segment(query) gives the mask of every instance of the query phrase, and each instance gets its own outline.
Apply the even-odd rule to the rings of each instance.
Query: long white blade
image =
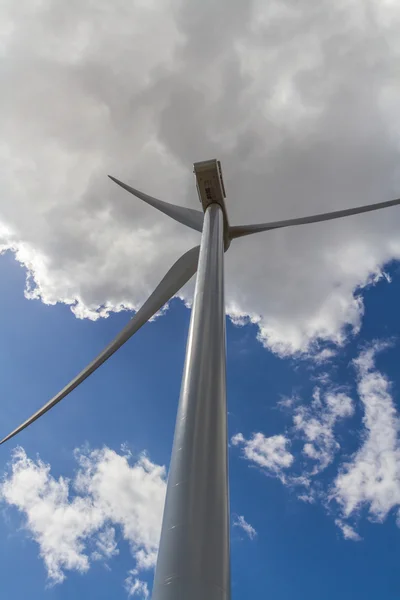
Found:
[[[33,415],[8,435],[0,443],[2,444],[20,432],[44,414],[64,398],[88,377],[112,355],[135,333],[193,276],[197,269],[199,252],[199,246],[193,248],[179,258],[143,305],[130,321],[108,346],[66,386],[40,409]]]
[[[177,221],[194,229],[201,232],[203,227],[204,213],[193,209],[178,206],[165,202],[141,192],[132,187],[109,175],[109,178],[120,186],[140,199]]]
[[[359,207],[321,214],[310,216],[275,222],[250,225],[234,226],[230,228],[230,238],[233,239],[251,234],[280,228],[312,223],[330,220],[358,214],[377,210],[398,205],[400,204],[400,199],[396,199],[388,201]]]

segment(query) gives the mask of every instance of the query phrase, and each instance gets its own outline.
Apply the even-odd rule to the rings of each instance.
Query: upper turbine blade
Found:
[[[1,445],[27,427],[64,398],[89,376],[113,354],[135,333],[193,276],[197,269],[199,253],[199,245],[190,250],[177,260],[150,296],[136,314],[108,346],[66,386],[40,409],[33,415],[8,435],[0,443]]]
[[[248,225],[236,226],[230,227],[230,238],[233,239],[251,234],[279,228],[325,221],[353,215],[381,209],[384,208],[394,206],[400,204],[400,199],[396,199],[388,201],[359,207],[304,217],[287,220],[268,223]]]
[[[137,197],[175,220],[196,230],[201,232],[203,227],[203,222],[204,216],[202,212],[196,210],[167,203],[139,191],[132,187],[109,175],[109,178],[123,188]]]

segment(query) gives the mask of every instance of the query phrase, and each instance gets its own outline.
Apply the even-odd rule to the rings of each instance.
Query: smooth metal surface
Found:
[[[108,177],[121,187],[145,202],[177,221],[200,232],[202,231],[204,217],[202,212],[192,209],[171,204],[150,196],[144,193],[139,191],[132,187],[109,175]]]
[[[280,228],[325,221],[354,215],[377,210],[398,205],[400,205],[400,199],[393,200],[367,205],[359,207],[304,217],[281,221],[268,223],[248,225],[234,226],[230,227],[229,234],[230,238],[233,239],[251,234]]]
[[[175,433],[159,551],[152,596],[152,600],[230,600],[229,509],[227,437],[224,283],[223,212],[217,204],[212,204],[206,211],[202,236],[198,270]]]
[[[197,268],[200,247],[196,246],[190,250],[177,260],[144,304],[129,322],[107,347],[84,369],[66,386],[40,409],[1,441],[0,444],[4,443],[34,422],[64,398],[88,377],[110,357],[160,309],[194,274]]]

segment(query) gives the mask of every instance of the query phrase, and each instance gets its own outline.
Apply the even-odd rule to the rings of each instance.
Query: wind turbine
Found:
[[[107,347],[65,387],[38,411],[3,439],[1,443],[9,440],[36,420],[64,398],[100,366],[153,316],[197,272],[196,281],[169,475],[161,536],[153,589],[153,600],[230,600],[229,496],[228,477],[225,346],[224,271],[224,253],[235,238],[274,229],[329,220],[399,205],[400,199],[350,209],[276,222],[250,225],[230,226],[225,203],[225,192],[220,162],[215,159],[193,164],[202,211],[172,205],[147,195],[112,177],[114,182],[143,201],[183,224],[201,232],[201,243],[179,258],[133,318]]]

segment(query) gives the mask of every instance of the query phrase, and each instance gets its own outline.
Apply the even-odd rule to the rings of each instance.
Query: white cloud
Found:
[[[133,571],[128,574],[128,576],[125,581],[125,588],[127,592],[129,597],[137,596],[143,600],[147,600],[149,596],[149,592],[147,583],[135,577],[135,572]]]
[[[265,468],[276,475],[280,475],[284,469],[288,469],[292,464],[294,460],[294,456],[286,449],[290,442],[284,435],[278,435],[267,437],[260,433],[253,434],[251,438],[246,440],[243,434],[239,433],[232,437],[231,442],[234,446],[241,444],[243,447],[243,454],[246,459],[253,462],[259,466]]]
[[[5,477],[0,489],[0,498],[7,504],[15,507],[25,516],[25,528],[37,543],[51,583],[61,583],[65,578],[65,571],[85,572],[90,568],[91,560],[109,559],[118,553],[114,527],[119,527],[123,537],[130,545],[136,565],[134,573],[153,567],[156,559],[166,484],[165,468],[152,463],[144,454],[131,466],[127,456],[120,455],[108,448],[88,452],[76,451],[79,468],[73,482],[61,477],[57,479],[51,475],[50,466],[39,460],[29,459],[22,448],[17,448],[13,455],[10,472]],[[146,585],[138,584],[134,593],[141,593],[145,597]],[[136,585],[133,580],[131,589]]]
[[[296,497],[304,503],[313,504],[316,502],[316,499],[312,493],[308,494],[300,494]]]
[[[196,206],[197,200],[191,169],[191,162],[218,155],[223,161],[231,223],[273,220],[398,197],[400,186],[398,159],[400,124],[398,109],[399,5],[373,0],[367,12],[361,0],[338,5],[324,0],[317,11],[313,2],[298,3],[232,2],[186,4],[178,0],[127,3],[82,0],[79,11],[61,0],[36,2],[4,0],[1,7],[3,66],[0,105],[1,144],[0,247],[14,250],[17,259],[29,269],[28,295],[47,303],[64,302],[72,305],[76,316],[93,318],[124,307],[137,308],[177,256],[199,238],[113,185],[105,176],[110,172],[150,193],[183,205]],[[241,322],[248,317],[259,326],[261,341],[282,354],[313,349],[316,337],[341,344],[348,333],[359,329],[364,307],[358,290],[384,277],[383,264],[400,253],[399,231],[400,209],[389,209],[380,213],[306,227],[277,231],[235,241],[227,255],[227,304],[230,314]]]
[[[370,521],[383,522],[391,511],[395,517],[397,526],[400,527],[400,418],[391,391],[391,383],[386,376],[377,369],[375,364],[376,354],[389,347],[388,343],[377,342],[365,350],[353,361],[357,376],[357,391],[364,413],[360,437],[361,445],[351,458],[346,460],[339,454],[341,447],[335,436],[335,429],[341,420],[354,416],[354,402],[347,394],[334,388],[329,377],[328,382],[332,389],[324,392],[317,388],[310,403],[297,405],[302,400],[296,397],[296,405],[293,409],[293,440],[289,439],[288,434],[269,437],[260,432],[247,439],[240,432],[231,439],[232,446],[242,446],[244,457],[252,463],[263,468],[280,479],[283,484],[295,490],[298,499],[309,504],[321,503],[329,513],[337,515],[335,522],[346,540],[358,541],[362,539],[349,521],[366,510]],[[340,464],[332,479],[322,476],[323,471],[330,465],[337,454]],[[303,462],[295,451],[289,452],[287,447],[302,442]],[[332,500],[336,500],[336,508],[333,507]]]
[[[334,435],[334,428],[339,420],[352,416],[354,412],[353,402],[349,396],[342,392],[332,391],[322,394],[320,388],[315,388],[312,401],[309,405],[302,404],[294,408],[293,423],[293,433],[303,441],[303,455],[316,463],[310,472],[304,471],[299,475],[283,476],[283,470],[287,470],[294,465],[295,456],[287,449],[291,443],[289,438],[283,434],[267,437],[261,432],[255,434],[249,439],[245,439],[241,432],[232,437],[231,442],[234,446],[242,445],[245,458],[281,477],[284,482],[291,485],[310,487],[310,476],[314,476],[322,472],[332,461],[340,446]],[[296,404],[300,402],[300,398],[295,397],[288,399],[283,399],[277,403],[280,408],[291,409]]]
[[[248,536],[252,541],[257,535],[257,532],[254,527],[245,520],[244,516],[236,516],[238,517],[234,520],[233,525],[242,529]]]
[[[362,538],[360,536],[349,524],[345,523],[340,519],[335,519],[335,523],[339,528],[342,532],[344,539],[348,540],[357,541],[361,541]]]
[[[298,397],[292,396],[294,397],[284,397],[280,400],[277,403],[277,407],[282,410],[285,411],[291,409],[296,402],[298,401]]]
[[[40,547],[40,554],[45,563],[49,578],[53,583],[61,583],[64,578],[64,569],[84,572],[89,569],[89,558],[84,552],[84,540],[98,530],[105,524],[100,510],[94,507],[90,498],[76,498],[69,500],[69,482],[61,477],[56,481],[50,474],[50,467],[39,460],[35,462],[28,458],[21,447],[14,453],[11,474],[2,485],[1,491],[2,499],[25,514],[26,518],[26,527]]]
[[[115,539],[115,529],[112,527],[107,527],[104,531],[100,531],[97,535],[96,546],[96,550],[91,556],[93,558],[101,560],[103,558],[111,558],[119,554],[119,551],[117,547],[117,543]]]
[[[321,391],[318,387],[314,392],[312,401],[309,406],[303,405],[297,408],[293,417],[294,429],[306,442],[303,447],[303,454],[310,459],[317,462],[310,474],[314,476],[324,470],[332,461],[340,446],[334,435],[334,428],[339,420],[352,416],[354,412],[353,402],[349,396],[341,392],[329,392],[321,395]]]
[[[326,348],[310,356],[310,358],[312,358],[316,364],[321,365],[326,363],[330,361],[337,355],[337,351],[331,348]]]
[[[375,368],[375,354],[385,347],[380,344],[366,350],[354,361],[358,374],[358,393],[364,409],[363,421],[365,432],[362,445],[349,462],[345,464],[334,482],[332,495],[340,505],[344,516],[348,518],[365,506],[372,520],[383,521],[389,513],[400,505],[400,440],[399,436],[400,420],[391,393],[391,385],[386,376]]]
[[[166,473],[165,468],[154,464],[143,454],[132,468],[129,464],[127,458],[107,448],[92,451],[89,455],[78,453],[78,460],[81,467],[75,479],[75,487],[79,493],[93,498],[95,506],[101,507],[104,518],[121,526],[124,538],[130,542],[134,553],[141,550],[140,558],[141,564],[146,564],[147,557],[149,567],[155,565],[156,550],[158,546],[160,527],[165,494],[165,485]]]

